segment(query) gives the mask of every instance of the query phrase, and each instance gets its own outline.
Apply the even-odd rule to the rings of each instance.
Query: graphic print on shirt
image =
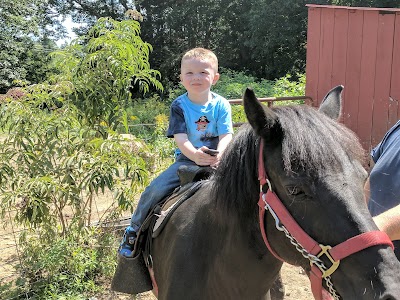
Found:
[[[206,115],[202,116],[195,122],[197,125],[197,131],[206,131],[207,127],[208,124],[210,123],[206,116],[204,116]]]

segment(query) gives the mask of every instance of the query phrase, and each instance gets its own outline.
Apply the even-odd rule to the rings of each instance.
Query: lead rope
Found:
[[[284,232],[286,237],[290,240],[291,244],[295,246],[296,250],[301,253],[303,257],[307,259],[313,264],[317,265],[320,269],[327,270],[328,268],[324,265],[323,261],[316,256],[308,252],[290,233],[285,227],[284,225],[281,225],[279,218],[264,198],[263,201],[265,204],[265,210],[269,211],[275,221],[275,226],[278,231]],[[329,292],[334,299],[335,300],[340,300],[340,296],[337,293],[332,283],[330,275],[325,277],[324,278]]]

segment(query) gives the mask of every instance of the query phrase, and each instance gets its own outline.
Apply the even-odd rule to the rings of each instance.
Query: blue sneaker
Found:
[[[127,257],[132,257],[133,255],[134,245],[136,238],[136,233],[131,226],[128,226],[125,230],[124,234],[123,239],[119,247],[118,252],[121,255]]]

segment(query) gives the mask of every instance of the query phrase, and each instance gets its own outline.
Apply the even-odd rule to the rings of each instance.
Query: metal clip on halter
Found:
[[[330,249],[332,249],[332,247],[328,245],[324,246],[326,245],[319,244],[319,245],[321,249],[320,253],[316,256],[319,258],[323,255],[325,255],[329,260],[332,264],[327,270],[323,269],[319,264],[315,264],[320,270],[322,273],[322,278],[325,278],[329,276],[335,272],[338,267],[340,263],[340,260],[336,261],[333,258],[329,252]],[[314,262],[312,261],[310,261],[310,265],[314,264]]]
[[[274,219],[275,223],[275,225],[276,229],[280,231],[285,232],[285,228],[282,226],[279,218],[275,212],[267,202],[265,198],[266,196],[266,194],[263,194],[262,197],[264,204],[265,202],[265,206],[264,208],[267,212],[268,210]],[[269,184],[269,181],[268,182]]]

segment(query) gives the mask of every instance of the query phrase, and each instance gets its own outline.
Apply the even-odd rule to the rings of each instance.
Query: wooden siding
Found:
[[[306,80],[306,95],[312,97],[314,104],[318,107],[324,95],[333,87],[340,84],[344,85],[343,100],[343,115],[341,121],[358,135],[365,149],[369,150],[378,143],[386,132],[400,117],[400,9],[358,8],[334,6],[308,5],[308,22]]]

